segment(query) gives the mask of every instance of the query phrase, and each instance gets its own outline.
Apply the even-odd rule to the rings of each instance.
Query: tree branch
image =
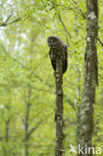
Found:
[[[65,95],[64,94],[65,100],[65,101],[71,105],[74,111],[76,111],[75,105],[74,102],[73,102]]]
[[[3,22],[0,26],[0,27],[4,27],[12,24],[21,20],[25,17],[27,16],[25,15],[22,17],[20,17],[14,20],[9,23],[8,22],[12,15],[9,15],[7,19],[6,18],[5,22]]]
[[[101,38],[97,38],[97,39],[103,48],[103,42],[99,39]]]
[[[73,3],[77,4],[76,5],[75,9],[77,9],[75,10],[74,11],[81,15],[84,19],[86,19],[86,15],[85,12],[84,14],[82,10],[78,5],[77,1],[73,0]],[[81,12],[78,12],[79,10]],[[71,9],[72,9],[72,8],[71,7]],[[78,9],[78,11],[77,10]]]
[[[70,39],[72,38],[71,35],[67,29],[61,17],[60,12],[58,15],[59,20],[61,23],[64,29],[64,30],[68,35]]]
[[[77,13],[78,14],[84,18],[82,19],[86,19],[86,17],[85,12],[84,14],[82,10],[79,6],[78,9],[74,7],[75,8],[73,8],[69,6],[67,7],[64,5],[65,6],[61,5],[57,5],[65,9],[68,9],[73,11]]]
[[[27,138],[29,138],[33,132],[37,129],[42,122],[41,120],[39,123],[28,132]]]

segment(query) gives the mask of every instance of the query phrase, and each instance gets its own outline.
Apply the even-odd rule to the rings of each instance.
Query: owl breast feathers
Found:
[[[66,72],[67,68],[67,47],[66,43],[63,42],[59,37],[55,36],[49,36],[47,42],[48,40],[48,45],[50,48],[49,54],[50,56],[52,66],[55,71],[56,71],[56,61],[57,57],[61,59],[62,61],[62,70],[63,74]]]

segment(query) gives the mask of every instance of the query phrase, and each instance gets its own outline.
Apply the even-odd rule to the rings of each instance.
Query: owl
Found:
[[[52,66],[55,71],[56,71],[56,61],[57,57],[61,59],[62,61],[62,69],[63,75],[66,71],[67,69],[67,47],[66,43],[63,42],[59,37],[55,36],[49,36],[47,41],[48,43],[48,45],[50,49],[49,54],[51,61]]]

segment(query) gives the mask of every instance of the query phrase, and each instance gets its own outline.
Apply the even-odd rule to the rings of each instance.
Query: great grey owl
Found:
[[[66,43],[64,43],[59,37],[52,35],[54,36],[49,36],[47,42],[48,40],[48,45],[50,48],[49,54],[50,56],[52,66],[55,71],[56,71],[56,61],[57,57],[61,59],[62,61],[62,70],[63,74],[66,72],[67,68],[67,47]]]

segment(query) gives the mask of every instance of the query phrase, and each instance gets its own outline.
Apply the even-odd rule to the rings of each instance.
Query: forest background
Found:
[[[55,103],[55,83],[52,69],[49,57],[49,49],[47,45],[47,39],[49,35],[56,35],[62,38],[68,44],[68,67],[67,71],[64,75],[63,87],[64,89],[64,117],[65,127],[64,131],[66,136],[64,144],[65,154],[67,156],[76,154],[69,154],[70,144],[76,148],[77,144],[76,139],[78,121],[77,120],[77,114],[79,105],[81,101],[84,76],[84,55],[86,48],[86,2],[83,0],[76,1],[76,0],[29,0],[26,1],[22,0],[1,0],[0,3],[0,156],[53,156],[55,151],[55,125],[54,121]],[[99,0],[99,30],[97,46],[98,54],[99,80],[99,85],[96,92],[96,102],[94,110],[94,120],[95,124],[93,140],[93,145],[95,146],[102,147],[103,137],[103,87],[102,89],[103,81],[103,43],[102,45],[103,37],[102,35],[103,31],[103,4],[102,0]]]

